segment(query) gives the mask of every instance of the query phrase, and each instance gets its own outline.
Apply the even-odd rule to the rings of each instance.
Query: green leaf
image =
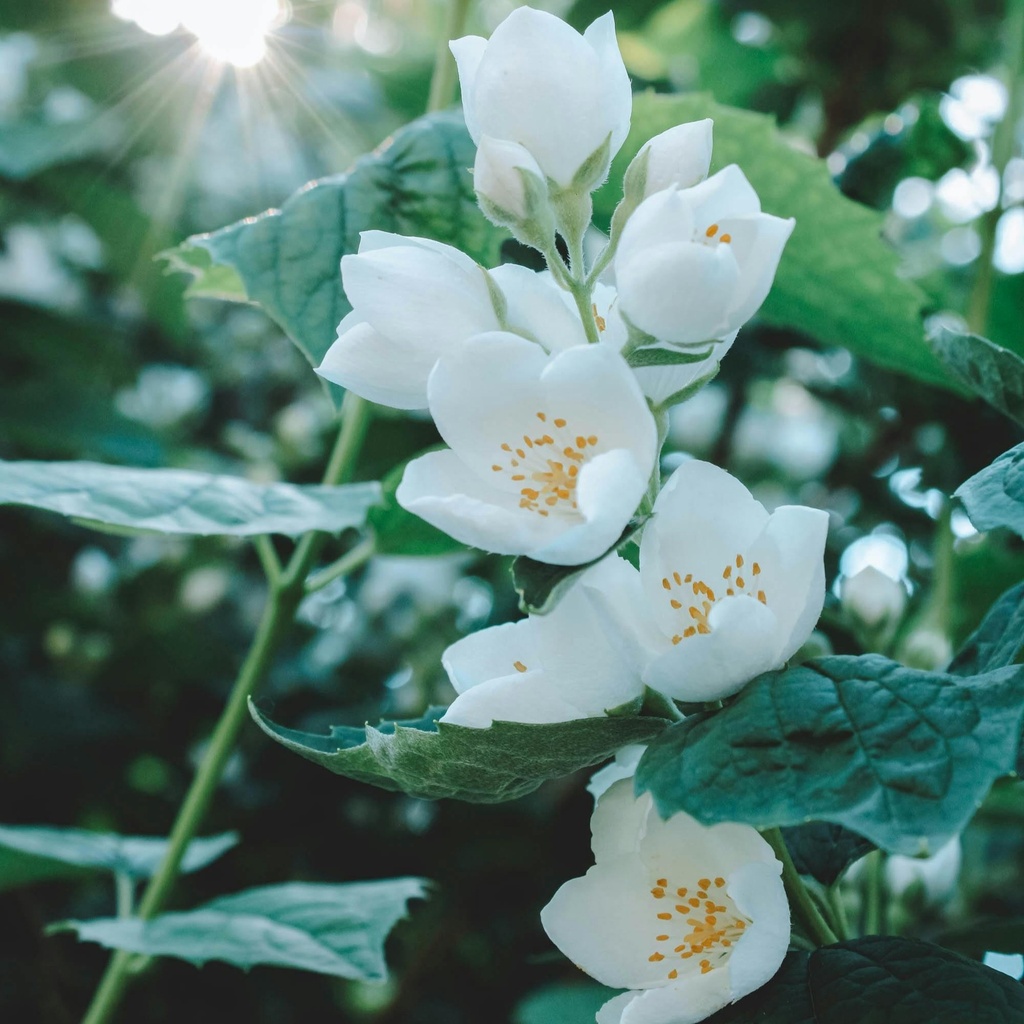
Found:
[[[266,734],[287,748],[333,772],[386,789],[426,799],[453,798],[476,803],[495,803],[517,798],[537,789],[545,780],[560,777],[601,762],[625,744],[646,742],[663,730],[667,724],[663,719],[631,716],[597,717],[562,723],[536,724],[496,722],[487,730],[437,722],[445,708],[432,708],[419,720],[383,723],[363,728],[334,726],[327,736],[284,728],[270,721],[250,702],[250,713]]]
[[[1017,663],[1024,648],[1024,583],[1020,583],[1006,591],[992,607],[978,628],[968,639],[949,667],[950,674],[964,676],[975,675]]]
[[[654,740],[638,766],[638,786],[651,791],[663,817],[683,809],[703,822],[738,821],[764,828],[820,820],[845,826],[890,852],[914,855],[933,852],[964,828],[995,779],[1013,771],[1024,715],[1024,669],[1013,666],[970,678],[911,670],[878,655],[826,657],[757,677],[723,710],[687,718]]]
[[[161,838],[129,837],[77,829],[39,826],[0,826],[0,890],[47,878],[74,876],[84,869],[104,869],[138,879],[150,877],[158,867],[167,849],[167,841]],[[193,840],[186,849],[181,866],[183,873],[202,869],[238,843],[237,833],[225,833],[215,836]]]
[[[1024,442],[997,458],[992,464],[970,478],[956,490],[955,495],[962,500],[974,526],[981,531],[1002,527],[1007,527],[1024,537]]]
[[[526,614],[545,614],[552,610],[575,579],[585,571],[631,539],[643,526],[650,515],[634,517],[610,549],[591,561],[577,565],[554,565],[537,561],[526,556],[518,556],[513,560],[511,569],[514,588],[519,595],[519,608]]]
[[[628,354],[627,361],[630,366],[636,368],[659,366],[692,364],[704,361],[712,354],[714,345],[707,348],[694,351],[683,350],[660,346],[651,346],[635,349]]]
[[[174,469],[141,469],[86,462],[0,462],[0,505],[13,504],[53,511],[90,525],[135,531],[197,535],[228,535],[245,536],[274,533],[295,536],[314,529],[334,533],[363,524],[371,506],[379,500],[380,486],[373,482],[335,487],[253,483],[241,478]]]
[[[382,499],[370,510],[368,521],[373,530],[375,539],[375,550],[377,554],[426,556],[438,555],[467,550],[466,546],[400,506],[394,497],[408,463],[411,458],[392,469],[382,482]],[[434,446],[412,457],[417,458],[431,451],[439,450],[445,446]]]
[[[350,979],[383,980],[387,975],[383,944],[395,923],[406,916],[408,900],[425,898],[426,882],[413,877],[387,880],[339,885],[298,883],[260,887],[214,900],[190,912],[164,914],[146,922],[138,919],[100,919],[89,921],[71,921],[57,928],[74,930],[80,939],[149,956],[172,956],[199,965],[215,959],[246,969],[256,965],[277,965]]]
[[[942,328],[928,337],[928,344],[957,379],[995,408],[1024,426],[1024,359],[1015,353],[979,335],[956,332]]]
[[[782,829],[784,838],[798,872],[812,877],[825,886],[832,886],[849,866],[875,848],[871,842],[859,835],[841,826],[825,822],[811,822]]]
[[[551,985],[531,994],[517,1006],[511,1024],[593,1024],[596,1014],[603,1004],[618,994],[617,990],[594,984],[561,984]]]
[[[1024,988],[1005,975],[941,947],[915,939],[869,936],[819,949],[812,953],[789,952],[779,972],[770,982],[747,997],[707,1018],[706,1024],[941,1024],[1005,1024],[1024,1019]]]
[[[255,301],[278,323],[315,367],[335,339],[338,324],[351,309],[342,289],[339,267],[341,256],[358,250],[360,231],[376,229],[435,239],[455,246],[487,266],[495,264],[506,233],[489,224],[477,207],[469,169],[474,164],[475,148],[458,114],[429,114],[404,127],[377,151],[361,158],[349,172],[309,184],[286,201],[283,206],[209,234],[197,235],[163,254],[173,268],[193,274],[192,294]]]
[[[657,95],[649,93],[634,97],[631,132],[613,164],[609,184],[596,195],[596,209],[607,219],[618,201],[625,167],[650,137],[680,123],[708,117],[715,119],[713,171],[736,162],[760,195],[764,211],[797,220],[796,228],[786,247],[773,288],[759,316],[766,322],[801,331],[825,344],[840,345],[888,369],[952,388],[951,377],[925,343],[922,319],[924,295],[915,285],[899,276],[899,254],[882,239],[883,216],[840,195],[823,162],[792,148],[778,131],[771,117],[718,105],[705,95]]]

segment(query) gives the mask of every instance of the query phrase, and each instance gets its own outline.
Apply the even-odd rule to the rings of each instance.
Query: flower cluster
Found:
[[[470,36],[454,42],[468,130],[478,148],[472,179],[482,212],[546,258],[543,273],[510,264],[486,269],[450,245],[376,231],[364,232],[358,252],[342,259],[343,285],[352,307],[318,373],[369,400],[399,409],[427,409],[447,447],[412,460],[396,493],[401,506],[468,545],[578,570],[574,581],[550,613],[482,630],[449,647],[442,662],[458,695],[443,720],[483,729],[497,721],[558,723],[641,708],[648,690],[687,704],[727,700],[756,675],[784,664],[807,639],[823,606],[826,513],[795,505],[767,511],[738,480],[714,465],[690,459],[661,487],[659,459],[666,410],[705,384],[767,295],[794,222],[763,213],[755,190],[735,165],[710,175],[713,124],[708,120],[677,126],[648,141],[630,163],[603,252],[588,264],[584,256],[595,190],[630,131],[631,92],[608,13],[581,35],[552,15],[521,6],[486,39]],[[628,767],[599,799],[594,821],[595,868],[563,886],[542,916],[554,942],[601,982],[631,990],[608,1003],[597,1018],[603,1024],[681,1024],[697,1021],[769,980],[789,943],[789,915],[777,861],[765,841],[746,825],[704,826],[682,814],[660,821],[647,798],[633,799]]]

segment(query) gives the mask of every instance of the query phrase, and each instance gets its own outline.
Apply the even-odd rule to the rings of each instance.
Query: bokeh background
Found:
[[[302,356],[258,309],[182,298],[187,282],[152,257],[185,238],[275,206],[310,179],[339,172],[423,110],[446,0],[0,0],[0,457],[180,466],[272,480],[316,481],[333,435],[331,406]],[[180,882],[174,905],[184,907],[249,886],[290,880],[347,881],[411,874],[434,879],[437,888],[388,943],[394,978],[382,988],[264,967],[245,974],[226,966],[162,961],[132,988],[118,1019],[134,1022],[371,1022],[375,1024],[578,1024],[557,986],[581,980],[542,935],[537,913],[558,885],[589,865],[585,775],[547,784],[531,797],[495,808],[415,800],[335,777],[273,745],[254,726],[245,729],[204,831],[238,830],[243,843],[211,867]],[[886,232],[940,317],[966,316],[989,225],[995,224],[989,337],[1024,355],[1024,169],[1018,124],[1002,130],[1013,151],[1002,178],[992,165],[993,138],[1007,110],[1006,8],[997,0],[872,0],[843,6],[808,0],[639,0],[614,5],[623,53],[638,89],[710,92],[720,102],[774,114],[794,144],[820,155],[846,195],[886,213]],[[251,548],[240,541],[107,536],[40,513],[0,508],[0,820],[165,835],[260,614],[263,579]],[[689,452],[735,471],[766,503],[803,502],[830,510],[829,600],[816,645],[857,654],[865,641],[837,601],[842,577],[871,564],[901,586],[908,607],[892,648],[905,661],[940,666],[1001,591],[1024,576],[1024,548],[1005,534],[980,535],[943,497],[1017,440],[1012,427],[986,406],[872,367],[838,347],[749,325],[714,383],[673,413],[666,468]],[[466,551],[434,559],[384,558],[308,600],[265,689],[277,720],[307,730],[411,715],[452,697],[438,660],[443,647],[468,631],[517,616],[505,561]],[[105,875],[16,886],[0,877],[0,1020],[57,1024],[78,1020],[106,960],[100,949],[42,933],[47,922],[110,914],[114,895]],[[932,905],[917,891],[900,922],[931,938],[978,914],[1024,914],[1020,790],[997,791],[965,835],[960,891]],[[372,480],[436,439],[429,421],[384,414],[375,420],[358,475]],[[949,521],[956,538],[940,615],[933,600],[937,547]],[[583,27],[608,7],[607,0],[539,4]],[[471,29],[486,34],[517,4],[482,0],[471,13]]]

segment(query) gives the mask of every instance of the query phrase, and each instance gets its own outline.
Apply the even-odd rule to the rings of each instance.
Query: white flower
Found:
[[[631,989],[606,1003],[597,1014],[597,1024],[694,1024],[767,983],[785,958],[790,936],[790,915],[779,864],[769,846],[751,826],[727,823],[706,827],[681,811],[664,822],[657,816],[648,794],[634,799],[630,780],[616,782],[599,798],[592,822],[595,864],[585,876],[565,882],[540,915],[548,936],[569,959],[606,986]]]
[[[678,125],[663,132],[649,140],[641,149],[627,170],[624,186],[628,193],[632,184],[637,189],[636,202],[670,187],[685,189],[696,185],[707,177],[712,155],[712,119],[705,119]]]
[[[891,892],[896,896],[900,896],[917,883],[921,886],[927,903],[940,906],[955,895],[962,862],[962,849],[960,839],[958,835],[940,848],[934,855],[923,858],[895,855],[888,857],[885,863],[886,882]]]
[[[640,574],[657,640],[643,677],[647,685],[677,700],[710,701],[733,694],[755,676],[784,664],[810,635],[822,609],[825,589],[823,555],[828,523],[827,512],[802,506],[782,506],[770,515],[739,481],[713,464],[689,459],[674,472],[659,495],[641,541]]]
[[[631,779],[634,775],[640,760],[647,748],[646,744],[629,744],[619,749],[616,753],[613,761],[596,771],[591,777],[587,785],[587,790],[593,797],[595,802],[615,783],[624,779]]]
[[[657,427],[635,379],[620,356],[601,345],[577,346],[552,356],[523,338],[502,331],[471,338],[441,358],[430,377],[428,388],[431,415],[450,449],[425,455],[408,464],[396,498],[403,507],[465,543],[501,554],[523,554],[553,564],[576,565],[598,558],[613,545],[635,511],[647,487],[657,453]]]
[[[341,259],[343,286],[353,310],[339,325],[338,336],[316,371],[323,377],[371,401],[401,409],[426,408],[426,381],[439,356],[453,345],[477,333],[499,329],[499,322],[490,291],[486,271],[458,249],[424,238],[407,237],[380,231],[362,232],[358,254],[348,254]]]
[[[796,222],[761,213],[758,197],[741,171],[733,164],[699,184],[681,191],[671,187],[647,197],[626,222],[615,257],[615,274],[623,315],[641,330],[662,341],[688,346],[724,337],[737,330],[759,310],[770,289],[784,246]]]
[[[604,593],[620,619],[629,620],[641,606],[638,581],[629,564],[610,556],[585,572],[550,613],[482,630],[451,645],[441,660],[458,695],[441,720],[470,727],[488,727],[494,720],[531,723],[558,722],[603,715],[607,711],[641,699],[644,690],[634,652],[605,627],[604,608],[593,603],[592,590]]]
[[[615,40],[613,16],[609,13],[594,21],[582,36],[554,15],[522,6],[511,13],[494,31],[489,41],[477,36],[466,36],[449,44],[458,64],[467,129],[478,146],[484,136],[519,144],[531,154],[546,176],[564,189],[573,183],[589,190],[604,180],[611,157],[618,151],[628,132],[631,110],[631,85]],[[578,170],[610,140],[607,159],[594,168],[587,182],[573,182]]]

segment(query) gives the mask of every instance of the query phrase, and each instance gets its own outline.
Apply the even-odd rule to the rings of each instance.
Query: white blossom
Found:
[[[827,512],[802,506],[781,506],[770,515],[742,484],[724,470],[705,462],[690,459],[677,469],[661,491],[641,540],[640,571],[650,622],[651,657],[643,674],[647,685],[677,700],[712,701],[733,694],[758,674],[783,666],[811,634],[823,606],[825,589],[823,555],[828,523]]]
[[[761,213],[758,197],[739,168],[732,165],[689,189],[668,188],[647,197],[626,222],[615,257],[615,276],[623,315],[639,329],[659,340],[680,345],[695,345],[732,334],[756,313],[769,292],[784,246],[796,222]]]
[[[628,194],[636,176],[637,202],[657,192],[673,187],[684,189],[692,187],[705,179],[709,170],[712,152],[712,119],[705,119],[674,126],[649,140],[640,150],[626,173],[625,188]]]
[[[495,30],[489,40],[469,35],[449,44],[458,64],[466,124],[473,139],[479,146],[484,136],[521,145],[531,154],[546,176],[561,188],[576,186],[589,190],[604,180],[611,157],[618,151],[628,132],[632,102],[630,82],[616,43],[612,13],[599,18],[581,35],[556,16],[524,6],[513,11]],[[606,159],[594,166],[587,182],[574,181],[579,170],[608,143]]]
[[[604,627],[604,607],[593,604],[592,591],[606,595],[616,614],[625,621],[636,615],[640,605],[639,582],[627,563],[615,557],[604,559],[581,575],[551,612],[478,631],[449,646],[441,660],[458,695],[441,720],[465,726],[488,727],[494,720],[537,723],[566,721],[597,716],[643,698],[643,685],[635,653]]]
[[[630,779],[616,782],[599,797],[592,821],[594,865],[584,876],[564,883],[540,915],[548,936],[570,960],[605,985],[629,990],[606,1003],[597,1014],[597,1024],[694,1024],[767,983],[776,972],[786,955],[790,934],[790,915],[779,864],[769,846],[751,826],[727,823],[705,827],[682,811],[663,821],[654,810],[649,794],[634,798]]]
[[[402,506],[461,541],[499,554],[524,554],[552,564],[582,564],[601,556],[616,542],[646,491],[657,453],[657,427],[635,379],[620,356],[602,345],[576,346],[551,356],[537,345],[508,332],[492,332],[469,339],[442,356],[428,379],[429,411],[449,449],[425,455],[409,463],[396,496]]]

